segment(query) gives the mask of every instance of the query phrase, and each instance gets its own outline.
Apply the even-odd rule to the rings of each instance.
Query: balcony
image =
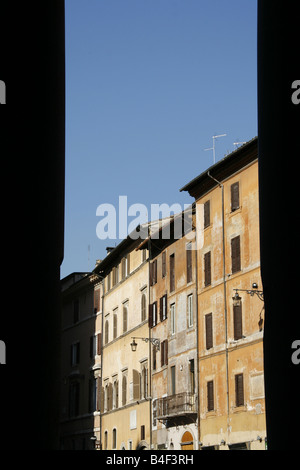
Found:
[[[156,402],[156,418],[161,421],[168,427],[176,425],[184,424],[188,424],[196,421],[197,417],[197,395],[187,392],[183,392],[181,393],[157,399]]]

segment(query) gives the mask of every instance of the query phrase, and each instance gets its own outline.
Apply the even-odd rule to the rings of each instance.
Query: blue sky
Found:
[[[106,246],[114,246],[119,240],[100,240],[95,231],[100,218],[96,213],[97,207],[104,203],[114,205],[118,214],[119,196],[127,196],[128,207],[136,203],[144,204],[150,213],[150,204],[187,204],[193,201],[188,194],[178,192],[182,186],[213,164],[213,153],[203,149],[212,147],[212,135],[227,134],[227,136],[216,140],[216,161],[233,150],[235,141],[247,141],[257,135],[257,83],[256,44],[257,9],[255,0],[66,0],[66,171],[65,194],[65,238],[64,259],[61,269],[61,278],[73,272],[93,270],[96,260],[106,256]],[[128,223],[135,217],[128,217]]]

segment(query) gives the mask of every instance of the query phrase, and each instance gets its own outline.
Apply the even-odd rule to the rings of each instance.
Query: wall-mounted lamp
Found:
[[[238,292],[245,292],[251,296],[257,295],[258,298],[262,301],[264,301],[264,294],[262,290],[258,290],[258,285],[255,283],[252,284],[252,289],[233,289],[235,292],[235,296],[233,297],[233,301],[234,301],[233,305],[236,306],[240,305],[241,299],[238,294]]]
[[[132,352],[135,352],[137,348],[137,344],[135,340],[136,339],[141,339],[141,340],[146,342],[147,343],[148,341],[155,346],[158,351],[160,350],[160,339],[156,338],[146,338],[136,337],[132,337],[132,341],[133,340],[130,344]]]
[[[220,443],[220,445],[225,445],[226,443],[224,439],[222,439]]]

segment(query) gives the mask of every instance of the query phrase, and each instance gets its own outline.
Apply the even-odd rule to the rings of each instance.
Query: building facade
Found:
[[[256,137],[228,155],[183,187],[195,200],[192,206],[184,212],[144,226],[139,238],[130,235],[115,247],[107,249],[107,256],[97,263],[92,273],[74,273],[62,281],[63,298],[62,319],[62,385],[61,448],[71,449],[136,450],[142,449],[161,450],[239,450],[266,449],[266,440],[263,353],[264,304],[260,271],[258,161],[257,141]]]
[[[101,302],[102,292],[98,277],[91,273],[72,273],[61,281],[62,291],[62,322],[61,345],[61,402],[60,425],[60,448],[68,450],[88,450],[94,448],[94,431],[99,425],[99,413],[97,409],[97,400],[100,381],[101,363],[102,321]]]
[[[199,216],[197,220],[197,279],[198,319],[199,415],[200,420],[199,439],[202,449],[265,449],[266,437],[263,361],[263,337],[264,309],[260,271],[259,226],[258,169],[257,139],[253,139],[200,175],[182,189],[188,191],[195,199]]]

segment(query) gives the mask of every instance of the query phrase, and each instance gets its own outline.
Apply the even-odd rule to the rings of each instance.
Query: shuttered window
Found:
[[[144,322],[142,321],[146,320],[146,295],[147,294],[143,293],[141,299],[141,321]]]
[[[123,307],[123,333],[127,332],[128,326],[128,307],[129,306],[125,305]]]
[[[231,185],[231,211],[233,212],[239,208],[240,207],[239,200],[239,182],[237,182]]]
[[[166,275],[166,252],[163,252],[162,255],[162,277],[165,277]]]
[[[162,341],[160,346],[161,354],[161,367],[165,365],[168,365],[168,340],[163,340],[165,341]]]
[[[97,355],[101,355],[102,341],[102,334],[100,333],[98,334],[97,335]]]
[[[107,319],[105,322],[105,344],[107,344],[109,340],[109,322]]]
[[[204,283],[205,287],[210,285],[211,283],[211,252],[207,252],[204,256]]]
[[[186,246],[186,254],[187,272],[187,283],[192,282],[192,249],[191,251],[192,244],[190,243],[189,242]]]
[[[207,410],[209,411],[213,411],[214,409],[214,386],[213,381],[208,381],[207,384]]]
[[[94,292],[94,311],[95,315],[99,310],[100,312],[100,289],[96,289]]]
[[[208,227],[210,224],[210,200],[209,200],[204,203],[204,228]]]
[[[117,337],[117,313],[114,313],[113,316],[113,339],[116,339]]]
[[[232,269],[232,274],[241,270],[241,266],[240,247],[240,236],[238,236],[231,239],[231,249]]]
[[[164,321],[167,317],[167,294],[164,295],[164,296],[160,298],[160,321]]]
[[[210,314],[205,315],[205,322],[206,340],[206,349],[209,349],[213,347],[213,332],[212,317],[212,313],[208,313]]]
[[[234,339],[237,340],[241,339],[243,335],[242,326],[242,304],[240,301],[240,305],[234,306],[233,307],[233,312],[234,332]]]
[[[157,280],[157,260],[155,260],[149,265],[150,273],[150,285],[152,285],[156,284]]]
[[[170,292],[174,291],[175,289],[175,255],[174,253],[170,255]]]
[[[239,374],[235,375],[235,382],[236,400],[236,406],[243,406],[244,404],[244,389],[243,378],[243,374]]]
[[[140,388],[141,380],[141,376],[139,372],[137,370],[133,369],[133,399],[135,400],[139,400],[141,397],[141,392]]]
[[[127,399],[127,376],[125,375],[123,375],[122,380],[122,404],[123,406],[126,405]]]

